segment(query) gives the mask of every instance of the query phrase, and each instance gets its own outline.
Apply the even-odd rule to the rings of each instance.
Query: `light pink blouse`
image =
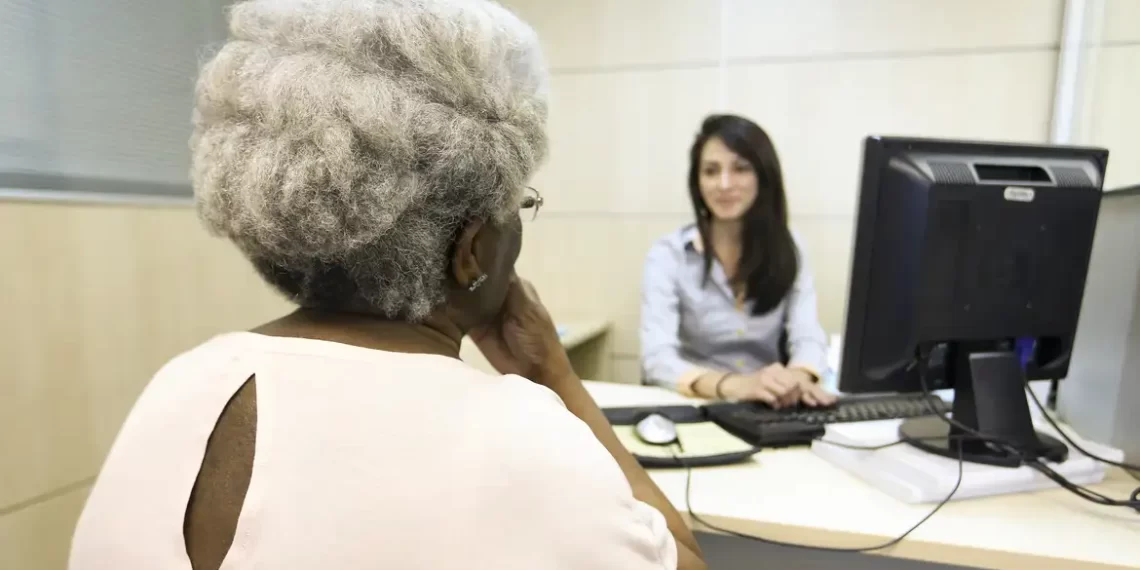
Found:
[[[328,342],[237,333],[218,337],[171,361],[151,380],[123,426],[90,495],[73,538],[70,570],[115,569],[190,570],[182,531],[185,509],[211,432],[225,404],[246,380],[256,374],[257,404],[256,448],[252,476],[233,544],[221,569],[378,569],[675,570],[677,563],[676,545],[660,512],[636,500],[618,466],[585,424],[569,413],[554,393],[518,376],[492,376],[445,357],[384,352]]]

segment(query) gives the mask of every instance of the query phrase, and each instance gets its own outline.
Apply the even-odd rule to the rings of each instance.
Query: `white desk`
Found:
[[[763,451],[750,462],[733,466],[694,470],[692,485],[692,511],[713,524],[735,531],[795,543],[848,547],[875,545],[900,535],[929,512],[933,505],[911,505],[895,500],[811,453],[807,448]],[[896,547],[879,553],[888,556],[985,568],[1078,570],[1083,569],[1140,568],[1140,514],[1095,506],[1059,490],[951,502]],[[656,388],[591,382],[586,384],[600,406],[654,405],[693,402],[677,394]],[[657,469],[650,474],[679,511],[685,512],[685,471]],[[1140,483],[1115,469],[1105,482],[1092,488],[1123,499]]]

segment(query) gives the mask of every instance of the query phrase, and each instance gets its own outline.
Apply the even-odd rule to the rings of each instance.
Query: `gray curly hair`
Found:
[[[490,0],[250,0],[230,8],[230,39],[202,70],[197,85],[192,138],[192,178],[199,215],[211,232],[232,239],[267,281],[304,307],[378,311],[390,317],[416,321],[425,317],[445,300],[447,255],[462,223],[476,218],[502,223],[517,214],[525,183],[545,154],[546,70],[533,29]]]

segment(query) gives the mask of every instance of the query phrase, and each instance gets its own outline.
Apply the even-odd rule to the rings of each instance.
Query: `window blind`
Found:
[[[10,196],[105,198],[190,198],[191,191],[188,178],[190,119],[194,82],[199,64],[224,38],[224,0],[0,0],[0,191]]]

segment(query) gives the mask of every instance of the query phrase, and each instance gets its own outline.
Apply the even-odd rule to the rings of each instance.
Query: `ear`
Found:
[[[481,232],[484,228],[484,223],[478,219],[471,222],[462,229],[456,243],[451,263],[452,276],[461,287],[467,287],[485,272],[480,266],[476,253],[478,240]]]

